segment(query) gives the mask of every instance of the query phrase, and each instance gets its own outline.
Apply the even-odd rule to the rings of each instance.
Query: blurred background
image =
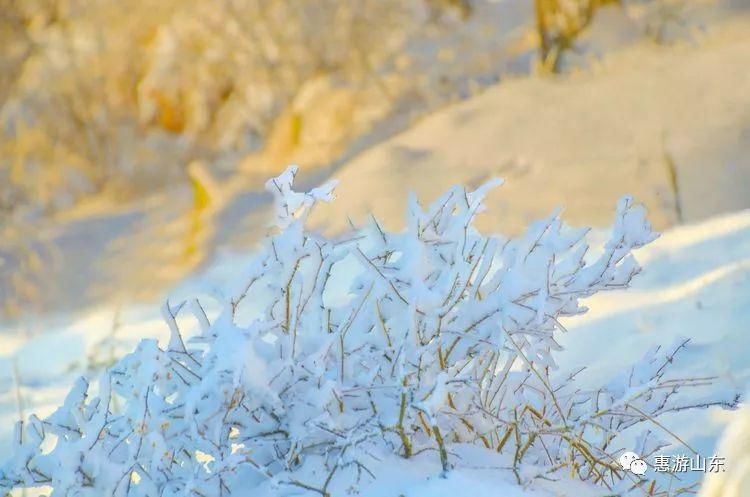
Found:
[[[340,178],[339,200],[312,220],[321,230],[338,231],[374,212],[388,227],[399,227],[408,191],[414,190],[427,202],[455,182],[473,186],[494,175],[506,178],[507,184],[490,198],[491,215],[482,219],[482,228],[510,233],[564,205],[566,219],[575,224],[608,225],[618,196],[628,192],[647,205],[658,229],[750,206],[750,0],[0,0],[0,324],[35,334],[41,317],[66,314],[103,304],[154,301],[188,275],[203,269],[223,253],[247,250],[265,231],[268,202],[262,183],[290,163],[301,165],[303,185],[312,185],[330,176]]]
[[[687,336],[697,345],[683,373],[700,376],[717,373],[738,389],[750,384],[747,325],[750,314],[750,125],[750,0],[0,0],[0,460],[10,454],[13,423],[33,412],[43,416],[55,410],[78,374],[97,374],[145,337],[164,337],[166,330],[158,308],[167,296],[207,294],[217,300],[268,228],[270,201],[262,185],[292,162],[300,165],[300,190],[334,177],[340,180],[336,202],[314,212],[313,228],[335,234],[374,215],[389,229],[399,229],[410,190],[426,203],[456,183],[474,187],[496,175],[507,183],[490,195],[480,229],[512,235],[560,207],[567,223],[594,226],[593,240],[611,223],[617,198],[628,193],[648,207],[650,220],[665,236],[637,255],[646,268],[633,289],[591,298],[592,313],[568,325],[562,364],[573,370],[584,365],[595,378],[623,369],[651,346]],[[690,414],[668,424],[708,456],[723,425],[716,413]]]

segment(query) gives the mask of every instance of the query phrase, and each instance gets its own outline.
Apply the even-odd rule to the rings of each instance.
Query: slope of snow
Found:
[[[587,368],[579,378],[582,382],[626,368],[633,358],[653,345],[667,345],[679,338],[690,338],[693,346],[687,361],[685,357],[676,370],[677,376],[694,376],[719,375],[718,387],[735,388],[743,392],[750,383],[750,336],[747,325],[750,318],[750,211],[743,211],[666,231],[654,244],[640,250],[637,256],[643,265],[643,271],[628,291],[593,296],[587,303],[590,309],[583,319],[568,323],[570,332],[560,342],[566,348],[563,369]],[[705,411],[675,414],[667,417],[667,426],[685,440],[705,458],[715,454],[727,458],[728,471],[741,464],[740,452],[747,452],[747,447],[723,452],[727,445],[715,449],[716,440],[728,420],[739,413],[710,409]],[[674,446],[673,453],[685,450]],[[697,473],[687,477],[697,478]]]
[[[483,220],[486,228],[516,231],[530,220],[547,215],[555,207],[565,205],[567,219],[575,223],[601,225],[608,223],[614,200],[624,193],[632,194],[650,208],[652,220],[658,229],[675,223],[677,215],[673,189],[670,183],[670,163],[676,172],[683,219],[698,220],[714,214],[750,207],[750,140],[747,110],[750,106],[750,17],[740,12],[731,20],[696,33],[693,42],[666,47],[642,41],[592,63],[591,70],[556,79],[541,77],[510,79],[476,97],[433,114],[409,130],[357,156],[334,174],[341,181],[340,198],[331,208],[361,220],[371,211],[387,225],[397,225],[408,191],[415,190],[421,198],[432,199],[451,184],[475,184],[492,175],[507,178],[508,184],[489,198],[489,210],[494,216]],[[331,210],[318,212],[320,225],[330,225]]]

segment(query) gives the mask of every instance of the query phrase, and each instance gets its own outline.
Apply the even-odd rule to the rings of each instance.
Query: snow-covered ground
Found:
[[[656,344],[667,345],[679,338],[690,338],[694,346],[687,360],[683,359],[677,370],[681,376],[720,375],[722,384],[744,391],[750,383],[750,333],[747,324],[750,312],[750,211],[743,211],[668,230],[653,244],[639,251],[637,256],[645,268],[628,291],[596,295],[586,303],[591,309],[583,318],[570,323],[570,332],[563,339],[565,365],[572,368],[584,366],[588,369],[579,379],[584,382],[591,378],[621,370],[648,347]],[[740,457],[746,448],[737,447],[733,452],[724,454],[714,446],[727,421],[739,413],[710,409],[704,411],[679,413],[668,416],[666,424],[706,458],[715,454],[727,458],[728,471],[742,463]]]

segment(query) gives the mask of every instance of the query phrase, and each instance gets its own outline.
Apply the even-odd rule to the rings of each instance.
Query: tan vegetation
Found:
[[[560,68],[561,57],[564,52],[571,49],[576,39],[591,23],[598,8],[610,4],[620,4],[622,0],[534,0],[537,33],[540,53],[540,62],[543,69],[552,72],[559,72]]]
[[[0,173],[7,181],[1,193],[5,210],[28,204],[44,210],[57,209],[84,195],[107,188],[125,195],[162,185],[179,174],[190,160],[249,151],[261,147],[267,133],[297,111],[290,108],[306,84],[326,76],[339,78],[345,101],[337,105],[336,113],[347,113],[359,91],[373,86],[374,73],[400,44],[409,24],[416,22],[410,3],[374,0],[309,2],[233,0],[219,2],[142,0],[136,2],[53,0],[18,2],[6,0],[11,8],[3,9],[2,36],[15,41],[4,46],[1,97],[7,95],[1,116],[6,129],[0,138]]]

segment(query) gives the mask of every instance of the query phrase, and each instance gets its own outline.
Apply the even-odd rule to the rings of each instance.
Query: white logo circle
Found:
[[[635,459],[637,460],[632,461],[630,468],[631,472],[636,475],[641,476],[645,475],[646,471],[647,471],[648,467],[646,462],[640,459]]]
[[[631,470],[632,463],[637,460],[640,460],[640,457],[636,453],[632,452],[624,452],[619,458],[619,462],[624,470]]]

